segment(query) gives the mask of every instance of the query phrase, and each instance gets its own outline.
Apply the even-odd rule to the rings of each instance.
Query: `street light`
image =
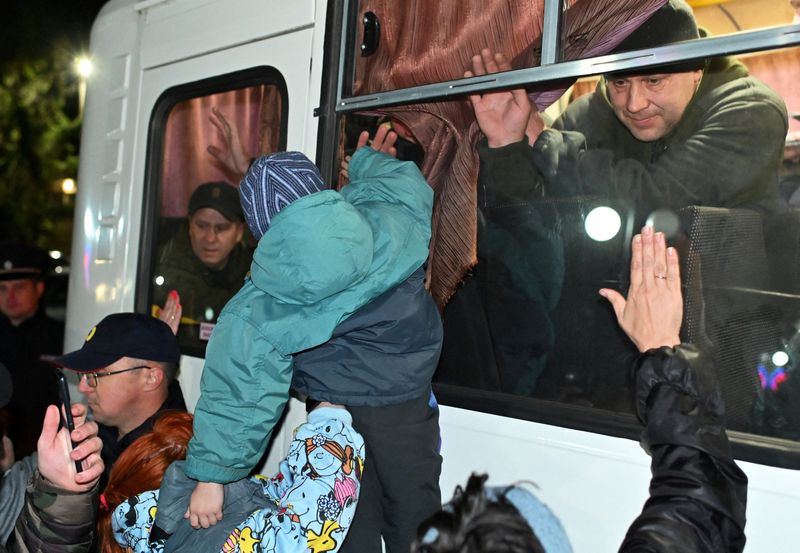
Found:
[[[61,189],[63,194],[68,195],[73,195],[77,193],[77,186],[75,180],[71,178],[66,178],[61,181]]]
[[[79,85],[79,112],[82,117],[85,102],[86,90],[86,80],[92,73],[94,68],[93,63],[89,57],[85,56],[81,56],[75,59],[75,69],[80,78]]]

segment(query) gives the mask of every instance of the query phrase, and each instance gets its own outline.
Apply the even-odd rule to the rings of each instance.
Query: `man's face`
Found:
[[[19,279],[13,280],[0,281],[0,311],[15,325],[19,324],[24,321],[35,315],[38,309],[40,299],[44,291],[44,284],[30,279]]]
[[[617,117],[639,141],[652,142],[662,138],[671,132],[681,119],[696,90],[702,75],[701,70],[687,72],[634,76],[607,77],[608,95]]]
[[[96,387],[91,387],[90,382],[93,377],[89,375],[81,375],[78,389],[84,395],[96,421],[105,425],[118,428],[125,428],[132,413],[137,413],[136,406],[139,401],[144,383],[143,379],[147,377],[148,369],[142,369],[98,377]],[[98,374],[111,373],[140,366],[142,362],[127,357],[123,357],[114,363],[96,371]]]
[[[212,269],[219,270],[225,267],[230,253],[237,243],[243,238],[244,223],[229,221],[219,212],[211,208],[199,208],[189,218],[189,233],[192,249],[197,258],[201,260],[206,266]]]

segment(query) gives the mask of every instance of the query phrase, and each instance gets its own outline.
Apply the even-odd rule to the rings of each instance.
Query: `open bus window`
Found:
[[[149,277],[149,307],[156,315],[173,289],[179,294],[182,312],[178,335],[182,351],[195,355],[202,355],[218,316],[225,304],[240,288],[249,269],[255,244],[244,221],[238,195],[238,186],[252,158],[284,149],[286,108],[285,84],[279,79],[271,78],[274,70],[258,84],[233,88],[216,82],[210,93],[192,95],[177,101],[167,93],[168,109],[155,110],[165,121],[160,138],[161,162],[158,175],[157,212]]]
[[[745,442],[771,445],[782,451],[800,451],[800,325],[800,188],[798,143],[800,100],[795,84],[800,76],[800,48],[742,54],[741,61],[751,74],[774,91],[764,93],[773,107],[763,119],[747,108],[725,123],[738,130],[738,138],[726,146],[733,158],[689,154],[677,174],[664,175],[680,188],[683,177],[710,183],[707,190],[681,196],[656,179],[642,190],[609,182],[588,191],[570,186],[569,176],[538,187],[511,186],[493,193],[503,195],[502,203],[487,200],[487,188],[504,184],[482,182],[477,146],[482,136],[465,98],[371,108],[368,114],[345,116],[345,154],[360,130],[386,118],[412,146],[411,153],[436,192],[429,276],[431,292],[443,311],[445,332],[443,355],[435,378],[436,390],[445,403],[611,433],[621,420],[634,421],[630,373],[637,352],[617,326],[612,311],[597,291],[604,286],[627,290],[630,238],[644,223],[654,224],[679,250],[683,264],[685,315],[683,340],[699,344],[715,356],[728,413],[728,427]],[[470,63],[448,49],[428,56],[441,56],[410,71],[413,84],[437,81],[468,69]],[[679,145],[669,140],[633,143],[631,155],[645,168],[663,155],[671,156]],[[394,73],[386,73],[377,60],[361,62],[354,94],[373,92],[371,70],[386,76],[387,90],[401,85]],[[554,119],[580,96],[594,92],[597,78],[582,80],[556,102],[551,114]],[[734,60],[714,59],[702,77],[710,87],[725,71],[739,72]],[[586,156],[612,146],[616,138],[587,137]],[[740,182],[725,176],[755,167],[764,169]],[[760,463],[792,463],[769,453],[759,456]],[[768,148],[757,129],[771,136]],[[545,83],[555,90],[562,83]],[[790,114],[788,128],[783,104]]]

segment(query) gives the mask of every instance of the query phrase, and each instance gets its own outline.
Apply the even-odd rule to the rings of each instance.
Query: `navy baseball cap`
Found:
[[[11,399],[13,391],[13,385],[11,376],[7,368],[0,362],[0,408],[6,406]]]
[[[91,372],[107,366],[124,357],[128,357],[150,361],[169,362],[179,362],[180,352],[177,340],[168,325],[162,321],[149,315],[137,313],[121,313],[108,316],[90,330],[81,349],[56,358],[54,363],[65,368],[79,372]]]

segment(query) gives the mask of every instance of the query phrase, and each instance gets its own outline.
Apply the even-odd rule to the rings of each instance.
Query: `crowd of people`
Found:
[[[80,349],[61,356],[63,328],[46,317],[40,305],[48,263],[42,251],[13,244],[0,248],[0,406],[5,408],[0,505],[0,551],[266,552],[325,551],[407,553],[572,551],[558,516],[524,486],[485,487],[486,475],[474,475],[443,507],[439,483],[441,464],[438,407],[431,385],[445,343],[459,343],[428,292],[425,277],[435,196],[415,162],[398,159],[397,134],[389,124],[359,135],[355,153],[342,164],[348,184],[336,192],[309,159],[299,152],[281,152],[248,160],[224,115],[214,112],[213,123],[228,136],[227,158],[219,148],[209,152],[244,177],[238,187],[221,181],[198,185],[189,199],[188,214],[157,254],[154,314],[110,314],[90,329]],[[731,58],[693,61],[603,76],[595,92],[576,101],[554,123],[545,122],[522,88],[469,97],[481,132],[478,202],[485,215],[477,244],[487,265],[500,266],[501,296],[475,284],[481,265],[463,286],[484,296],[476,306],[502,305],[513,313],[498,329],[484,316],[495,342],[499,389],[535,391],[554,341],[551,318],[560,295],[564,247],[527,206],[543,197],[580,197],[597,193],[629,199],[648,209],[694,205],[748,208],[767,213],[778,208],[777,177],[789,117],[781,99]],[[700,344],[681,343],[684,302],[678,254],[662,233],[645,224],[631,242],[628,292],[600,289],[636,356],[632,378],[621,386],[643,427],[641,443],[653,460],[649,499],[631,525],[619,551],[742,551],[748,479],[733,460],[726,433],[725,412],[714,359]],[[618,53],[701,37],[690,9],[682,0],[671,0],[619,46]],[[276,475],[254,475],[292,390],[307,400],[307,421],[297,428]],[[189,415],[177,377],[182,347],[200,340],[209,323],[200,399]],[[74,431],[64,427],[50,362],[76,373],[86,404],[65,405],[74,418]],[[466,77],[511,69],[505,55],[485,50],[475,55]],[[627,355],[612,359],[618,379],[629,375]],[[534,318],[536,333],[509,331],[525,318]],[[510,226],[526,243],[507,243]],[[467,348],[449,362],[464,366]],[[531,267],[524,282],[516,278],[520,267]],[[257,247],[252,252],[243,240],[248,231]]]

